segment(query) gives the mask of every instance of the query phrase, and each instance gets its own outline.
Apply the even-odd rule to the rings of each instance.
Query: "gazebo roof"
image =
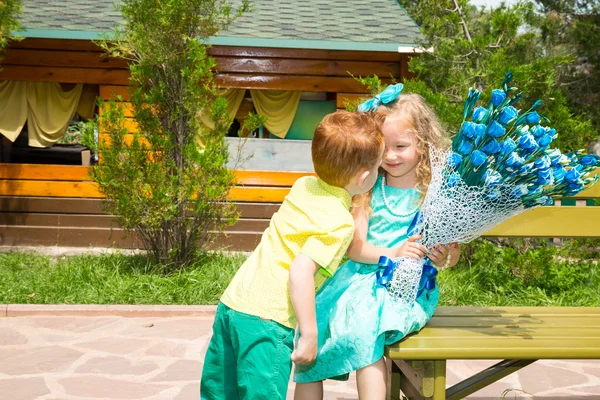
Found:
[[[253,10],[231,25],[229,30],[220,32],[219,36],[210,40],[213,45],[218,45],[341,50],[361,50],[399,52],[411,52],[423,37],[417,25],[396,0],[348,0],[344,2],[333,0],[304,0],[298,1],[252,0]],[[115,0],[24,0],[22,22],[23,31],[16,34],[27,37],[73,39],[98,39],[102,33],[110,33],[114,26],[122,22],[122,15],[114,9]]]

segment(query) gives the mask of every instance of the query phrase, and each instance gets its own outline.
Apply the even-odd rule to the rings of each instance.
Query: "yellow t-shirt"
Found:
[[[299,253],[305,254],[321,266],[315,277],[315,291],[335,272],[349,245],[354,233],[354,222],[349,210],[351,203],[351,197],[345,189],[329,185],[320,179],[311,176],[298,179],[293,186],[278,211],[274,214],[257,247],[236,274],[221,298],[222,303],[234,310],[272,320],[291,328],[295,328],[296,320],[289,293],[289,266]]]

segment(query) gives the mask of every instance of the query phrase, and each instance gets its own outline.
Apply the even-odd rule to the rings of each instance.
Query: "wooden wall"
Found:
[[[365,92],[365,88],[348,74],[363,76],[376,74],[388,83],[392,76],[399,81],[408,75],[408,54],[355,51],[318,50],[216,46],[210,49],[210,54],[216,59],[216,80],[221,87],[275,90],[304,91],[337,93],[339,98]],[[129,74],[126,63],[122,60],[103,57],[101,49],[91,42],[86,40],[40,39],[29,38],[12,44],[1,63],[4,69],[0,73],[0,80],[22,80],[40,82],[83,83],[102,85],[104,97],[113,92],[126,96]]]

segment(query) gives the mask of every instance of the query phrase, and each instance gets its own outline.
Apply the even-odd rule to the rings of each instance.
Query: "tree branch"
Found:
[[[461,24],[463,28],[463,31],[467,40],[472,43],[472,39],[471,37],[466,23],[460,6],[457,1],[458,0],[453,0],[453,1],[455,5],[455,10],[452,10],[458,12],[458,14],[461,20]]]

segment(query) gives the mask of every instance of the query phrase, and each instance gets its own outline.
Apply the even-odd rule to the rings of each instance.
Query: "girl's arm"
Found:
[[[359,263],[370,264],[378,264],[380,256],[386,256],[392,259],[403,256],[411,257],[417,259],[425,256],[425,247],[415,241],[420,239],[420,235],[412,235],[402,246],[395,248],[389,248],[374,246],[366,241],[368,226],[368,216],[366,210],[362,208],[353,211],[355,227],[354,237],[347,251],[348,257],[354,261]]]
[[[290,265],[290,295],[292,304],[297,318],[300,335],[297,345],[291,356],[293,362],[297,364],[309,364],[316,358],[317,352],[317,331],[316,318],[315,295],[315,285],[314,276],[319,267],[316,262],[309,257],[303,254],[298,254]]]

